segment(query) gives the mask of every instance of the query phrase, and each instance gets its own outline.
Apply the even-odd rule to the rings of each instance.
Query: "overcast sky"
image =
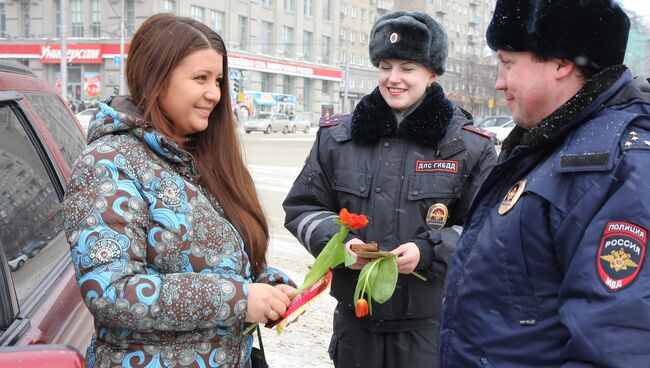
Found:
[[[625,9],[633,10],[638,14],[646,18],[650,18],[650,0],[619,0],[623,5]]]

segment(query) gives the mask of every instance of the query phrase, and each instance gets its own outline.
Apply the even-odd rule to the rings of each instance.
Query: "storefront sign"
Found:
[[[97,45],[67,45],[66,58],[68,63],[103,63],[102,57],[101,48]],[[40,45],[40,59],[43,64],[52,63],[60,63],[61,57],[61,50],[59,45]]]
[[[284,62],[246,56],[236,55],[230,54],[228,57],[229,69],[240,69],[251,70],[269,73],[273,73],[325,80],[338,81],[342,81],[342,70],[333,68],[315,67],[310,65]]]

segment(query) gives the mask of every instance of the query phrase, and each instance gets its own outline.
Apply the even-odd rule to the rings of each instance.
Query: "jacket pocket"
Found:
[[[367,198],[371,189],[372,176],[370,173],[361,171],[347,170],[344,169],[335,171],[335,176],[333,185],[333,189],[337,191],[352,194],[358,197]]]
[[[461,194],[461,182],[457,175],[452,174],[432,173],[416,173],[410,175],[409,182],[407,199],[414,201],[425,199],[455,198],[459,198]]]

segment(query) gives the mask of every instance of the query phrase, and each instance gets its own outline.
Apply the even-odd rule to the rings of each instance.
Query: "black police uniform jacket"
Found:
[[[412,275],[400,274],[395,292],[390,300],[382,304],[373,303],[371,317],[362,319],[368,323],[371,319],[373,328],[395,330],[407,330],[425,326],[412,326],[405,320],[438,319],[444,275],[459,238],[459,232],[451,226],[462,226],[472,198],[496,160],[495,149],[488,135],[474,127],[464,112],[452,105],[438,84],[430,86],[421,104],[398,125],[394,114],[377,89],[362,99],[348,122],[320,129],[307,161],[283,204],[286,214],[285,227],[316,257],[339,228],[334,222],[342,208],[369,216],[370,224],[366,227],[350,233],[347,240],[357,237],[366,242],[377,242],[381,250],[389,251],[404,243],[415,242],[420,249],[420,260],[416,270],[426,275],[429,281],[423,281]],[[353,296],[359,272],[340,266],[333,271],[332,296],[349,309],[353,309]],[[442,203],[449,209],[449,216],[443,228],[433,229],[427,227],[425,220],[429,207]]]

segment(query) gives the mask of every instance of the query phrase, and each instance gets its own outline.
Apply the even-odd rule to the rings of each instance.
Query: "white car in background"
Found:
[[[306,134],[309,133],[309,132],[311,125],[310,121],[305,118],[306,117],[296,115],[292,115],[290,118],[290,122],[289,131],[291,133],[295,133],[296,131],[300,131]]]
[[[77,119],[85,131],[88,132],[89,125],[92,118],[97,110],[97,108],[90,108],[82,111],[76,114]]]
[[[501,144],[507,137],[515,126],[514,120],[510,120],[506,122],[499,125],[493,126],[479,126],[483,129],[494,133],[493,140],[494,144]]]

